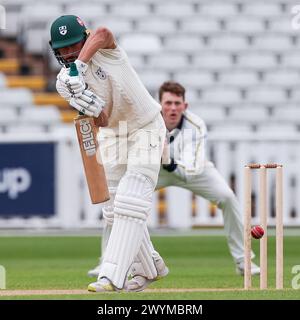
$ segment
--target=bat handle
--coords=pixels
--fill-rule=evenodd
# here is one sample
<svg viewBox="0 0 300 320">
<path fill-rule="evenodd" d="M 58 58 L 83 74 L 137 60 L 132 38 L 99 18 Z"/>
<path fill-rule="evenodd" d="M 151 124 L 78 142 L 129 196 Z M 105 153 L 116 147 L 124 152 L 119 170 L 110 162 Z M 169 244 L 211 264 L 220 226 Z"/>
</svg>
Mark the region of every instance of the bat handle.
<svg viewBox="0 0 300 320">
<path fill-rule="evenodd" d="M 76 64 L 77 63 L 72 62 L 70 66 L 70 70 L 69 74 L 71 77 L 75 77 L 78 76 L 78 70 Z M 83 115 L 85 114 L 79 111 L 79 115 L 81 116 L 85 116 Z M 88 85 L 87 87 L 87 83 L 85 86 L 85 89 L 87 89 Z"/>
<path fill-rule="evenodd" d="M 72 62 L 70 66 L 70 70 L 69 75 L 72 76 L 78 76 L 78 70 L 76 65 L 73 61 L 73 64 Z M 84 115 L 84 113 L 80 112 L 79 111 L 79 115 Z"/>
</svg>

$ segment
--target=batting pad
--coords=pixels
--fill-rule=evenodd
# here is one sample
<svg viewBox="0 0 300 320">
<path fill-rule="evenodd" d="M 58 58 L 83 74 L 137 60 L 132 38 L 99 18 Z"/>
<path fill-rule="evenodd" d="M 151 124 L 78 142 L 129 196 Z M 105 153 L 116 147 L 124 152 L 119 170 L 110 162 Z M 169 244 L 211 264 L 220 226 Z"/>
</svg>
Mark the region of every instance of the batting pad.
<svg viewBox="0 0 300 320">
<path fill-rule="evenodd" d="M 101 255 L 103 258 L 104 253 L 106 250 L 109 238 L 111 233 L 112 227 L 112 225 L 105 222 L 102 235 L 101 248 Z"/>
<path fill-rule="evenodd" d="M 98 280 L 102 277 L 106 277 L 119 289 L 123 288 L 126 276 L 128 271 L 142 244 L 147 216 L 151 210 L 152 198 L 154 187 L 151 181 L 146 177 L 138 173 L 126 173 L 120 182 L 117 192 L 114 204 L 114 219 L 112 229 L 104 255 L 100 270 Z"/>
<path fill-rule="evenodd" d="M 112 206 L 107 206 L 102 209 L 103 217 L 106 223 L 107 224 L 111 226 L 113 224 L 114 216 L 114 207 Z"/>
<path fill-rule="evenodd" d="M 141 246 L 139 251 L 131 268 L 131 272 L 132 276 L 140 275 L 145 277 L 148 279 L 154 279 L 158 276 L 157 271 L 154 261 L 153 256 L 154 251 L 156 253 L 151 242 L 148 230 L 146 224 L 144 227 L 144 234 Z"/>
<path fill-rule="evenodd" d="M 109 190 L 110 198 L 105 204 L 105 205 L 102 209 L 103 217 L 106 223 L 107 224 L 111 226 L 113 224 L 114 214 L 114 202 L 117 188 L 113 186 L 109 186 Z M 110 181 L 110 184 L 115 183 L 113 184 L 117 184 L 113 181 Z"/>
<path fill-rule="evenodd" d="M 106 249 L 111 232 L 114 219 L 114 208 L 113 204 L 115 197 L 116 192 L 116 188 L 110 188 L 112 187 L 109 188 L 110 194 L 110 199 L 111 200 L 107 201 L 106 205 L 102 210 L 102 212 L 104 220 L 104 226 L 102 235 L 101 248 L 101 261 L 102 261 L 104 253 Z"/>
</svg>

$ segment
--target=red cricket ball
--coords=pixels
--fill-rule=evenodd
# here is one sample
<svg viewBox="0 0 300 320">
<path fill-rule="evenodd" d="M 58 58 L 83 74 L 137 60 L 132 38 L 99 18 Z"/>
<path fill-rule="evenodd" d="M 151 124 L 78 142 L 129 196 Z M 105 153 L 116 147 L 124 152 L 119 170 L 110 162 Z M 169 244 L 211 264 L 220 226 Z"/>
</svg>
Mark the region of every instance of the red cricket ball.
<svg viewBox="0 0 300 320">
<path fill-rule="evenodd" d="M 252 237 L 256 239 L 258 239 L 262 238 L 264 234 L 264 230 L 261 226 L 257 225 L 257 226 L 252 227 L 251 232 Z"/>
</svg>

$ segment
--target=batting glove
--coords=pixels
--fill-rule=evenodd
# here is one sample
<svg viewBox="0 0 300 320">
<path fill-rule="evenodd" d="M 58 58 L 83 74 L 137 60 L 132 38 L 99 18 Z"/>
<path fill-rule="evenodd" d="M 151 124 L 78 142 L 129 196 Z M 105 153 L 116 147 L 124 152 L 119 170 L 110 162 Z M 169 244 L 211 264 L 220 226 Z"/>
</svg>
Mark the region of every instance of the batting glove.
<svg viewBox="0 0 300 320">
<path fill-rule="evenodd" d="M 87 64 L 79 60 L 76 60 L 75 63 L 77 67 L 78 72 L 78 76 L 70 76 L 69 73 L 69 69 L 66 69 L 65 72 L 60 72 L 57 78 L 63 85 L 65 85 L 68 90 L 72 96 L 77 98 L 81 96 L 86 87 L 85 83 L 84 78 L 83 78 L 87 70 L 88 66 Z"/>
<path fill-rule="evenodd" d="M 99 97 L 91 91 L 89 90 L 84 90 L 80 97 L 72 97 L 69 104 L 83 114 L 90 116 L 92 116 L 98 118 L 103 109 L 105 105 L 105 102 Z"/>
</svg>

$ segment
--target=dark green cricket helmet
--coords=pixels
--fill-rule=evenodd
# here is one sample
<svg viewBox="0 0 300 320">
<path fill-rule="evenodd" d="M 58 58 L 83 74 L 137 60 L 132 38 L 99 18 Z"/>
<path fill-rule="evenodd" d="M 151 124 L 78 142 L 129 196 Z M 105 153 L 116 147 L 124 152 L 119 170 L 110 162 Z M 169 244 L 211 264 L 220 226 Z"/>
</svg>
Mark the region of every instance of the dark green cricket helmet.
<svg viewBox="0 0 300 320">
<path fill-rule="evenodd" d="M 88 33 L 84 23 L 79 17 L 72 15 L 65 15 L 58 18 L 52 23 L 50 32 L 51 36 L 49 43 L 53 51 L 55 56 L 59 63 L 68 67 L 72 61 L 66 61 L 63 56 L 59 54 L 57 49 L 63 48 L 77 43 L 86 39 Z"/>
</svg>

